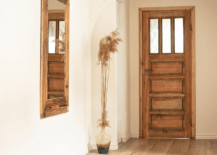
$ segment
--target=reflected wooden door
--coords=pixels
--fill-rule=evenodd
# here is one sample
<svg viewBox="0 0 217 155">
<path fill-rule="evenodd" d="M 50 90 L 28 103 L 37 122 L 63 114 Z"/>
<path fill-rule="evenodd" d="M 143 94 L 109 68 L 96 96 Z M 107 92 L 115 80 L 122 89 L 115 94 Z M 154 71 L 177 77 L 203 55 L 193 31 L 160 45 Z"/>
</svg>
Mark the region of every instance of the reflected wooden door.
<svg viewBox="0 0 217 155">
<path fill-rule="evenodd" d="M 180 138 L 191 138 L 191 11 L 158 11 L 156 12 L 143 12 L 142 17 L 142 35 L 143 69 L 143 133 L 143 137 L 157 137 Z"/>
</svg>

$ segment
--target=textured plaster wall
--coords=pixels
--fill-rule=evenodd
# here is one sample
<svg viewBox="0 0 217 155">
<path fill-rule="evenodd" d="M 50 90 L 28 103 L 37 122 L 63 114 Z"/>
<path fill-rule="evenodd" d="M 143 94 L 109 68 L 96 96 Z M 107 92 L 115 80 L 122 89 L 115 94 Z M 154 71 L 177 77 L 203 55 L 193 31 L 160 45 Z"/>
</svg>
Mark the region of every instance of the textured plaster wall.
<svg viewBox="0 0 217 155">
<path fill-rule="evenodd" d="M 90 77 L 91 63 L 91 56 L 88 51 L 89 47 L 89 21 L 87 0 L 70 0 L 70 29 L 69 86 L 69 112 L 64 114 L 44 119 L 40 119 L 40 30 L 41 4 L 40 0 L 33 1 L 27 0 L 8 0 L 0 3 L 0 32 L 1 36 L 0 65 L 0 155 L 58 155 L 62 154 L 67 155 L 84 155 L 88 150 L 88 145 L 90 141 L 91 119 L 91 102 L 90 98 L 91 84 Z"/>
</svg>

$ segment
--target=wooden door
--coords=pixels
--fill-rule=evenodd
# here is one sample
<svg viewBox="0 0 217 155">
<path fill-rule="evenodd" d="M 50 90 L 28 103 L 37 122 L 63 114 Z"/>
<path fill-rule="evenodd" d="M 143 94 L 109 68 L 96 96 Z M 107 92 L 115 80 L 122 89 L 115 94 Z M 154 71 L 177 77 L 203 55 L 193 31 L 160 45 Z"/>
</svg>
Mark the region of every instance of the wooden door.
<svg viewBox="0 0 217 155">
<path fill-rule="evenodd" d="M 191 62 L 191 11 L 157 11 L 155 12 L 143 12 L 142 17 L 142 35 L 143 73 L 142 90 L 143 88 L 143 130 L 142 128 L 143 137 L 153 137 L 184 138 L 191 138 Z"/>
</svg>

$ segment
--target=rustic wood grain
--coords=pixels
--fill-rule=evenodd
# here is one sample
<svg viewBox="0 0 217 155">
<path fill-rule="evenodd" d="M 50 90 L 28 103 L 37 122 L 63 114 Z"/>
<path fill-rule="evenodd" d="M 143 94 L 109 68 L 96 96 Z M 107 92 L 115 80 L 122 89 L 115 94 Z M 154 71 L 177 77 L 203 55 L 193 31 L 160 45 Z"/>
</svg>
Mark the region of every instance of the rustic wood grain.
<svg viewBox="0 0 217 155">
<path fill-rule="evenodd" d="M 68 112 L 68 107 L 66 106 L 62 106 L 64 107 L 60 107 L 56 109 L 55 108 L 53 109 L 46 109 L 45 112 L 45 117 L 47 117 L 56 115 Z"/>
<path fill-rule="evenodd" d="M 143 59 L 144 69 L 149 69 L 149 65 L 148 67 L 149 62 L 149 58 L 150 42 L 149 38 L 150 40 L 149 26 L 150 28 L 149 12 L 143 12 L 143 17 L 142 21 L 143 25 L 143 34 L 142 32 L 143 47 L 142 52 L 143 50 Z M 146 112 L 143 115 L 143 137 L 149 137 L 148 127 L 149 117 L 148 100 L 149 98 L 148 93 L 149 95 L 149 90 L 148 83 L 149 85 L 148 76 L 144 74 L 143 79 L 143 112 Z"/>
<path fill-rule="evenodd" d="M 175 33 L 174 28 L 175 30 L 174 25 L 174 18 L 176 16 L 174 16 L 172 17 L 171 18 L 171 53 L 174 54 L 175 52 Z M 179 11 L 182 12 L 183 15 L 183 11 Z"/>
<path fill-rule="evenodd" d="M 174 142 L 174 140 L 168 139 L 164 140 L 160 140 L 155 144 L 157 145 L 153 145 L 155 146 L 147 153 L 151 155 L 154 154 L 158 155 L 161 154 L 166 154 L 168 151 L 170 147 Z"/>
<path fill-rule="evenodd" d="M 48 61 L 50 62 L 54 62 L 52 61 L 57 62 L 55 61 L 59 62 L 63 62 L 65 60 L 63 59 L 64 55 L 62 54 L 48 54 Z"/>
<path fill-rule="evenodd" d="M 64 79 L 59 79 L 49 78 L 48 81 L 48 91 L 64 91 L 64 85 L 65 87 L 64 83 Z"/>
<path fill-rule="evenodd" d="M 148 11 L 152 12 L 161 11 L 180 11 L 191 10 L 191 9 L 195 7 L 193 6 L 179 6 L 177 7 L 148 7 L 144 8 L 146 7 L 142 8 L 138 8 L 142 11 Z"/>
<path fill-rule="evenodd" d="M 170 110 L 172 109 L 161 110 L 157 109 L 158 110 L 152 110 L 149 112 L 151 116 L 152 115 L 163 115 L 161 116 L 166 115 L 184 115 L 185 113 L 185 111 L 181 110 L 172 110 L 174 109 Z"/>
<path fill-rule="evenodd" d="M 190 140 L 188 139 L 177 139 L 179 140 L 174 140 L 173 146 L 172 144 L 168 152 L 168 154 L 174 155 L 172 154 L 176 155 L 180 154 L 181 155 L 186 155 L 187 152 L 189 148 L 190 144 Z"/>
<path fill-rule="evenodd" d="M 157 18 L 162 17 L 166 18 L 164 17 L 183 17 L 184 16 L 183 11 L 151 11 L 150 14 L 151 19 L 152 18 Z"/>
<path fill-rule="evenodd" d="M 183 54 L 165 54 L 157 55 L 151 54 L 153 55 L 149 55 L 149 58 L 151 62 L 166 62 L 170 61 L 175 62 L 179 61 L 183 62 L 185 59 L 185 55 Z"/>
<path fill-rule="evenodd" d="M 109 155 L 216 155 L 217 153 L 217 140 L 205 140 L 185 139 L 146 139 L 142 138 L 140 139 L 130 139 L 128 142 L 124 143 L 120 143 L 118 146 L 118 150 L 111 150 L 109 151 Z M 86 154 L 87 155 L 98 155 L 97 150 L 93 150 Z"/>
<path fill-rule="evenodd" d="M 143 38 L 142 33 L 142 11 L 139 11 L 139 39 L 140 37 L 139 42 L 139 50 L 140 48 L 139 53 L 139 137 L 142 138 L 143 136 L 143 132 L 142 128 L 143 130 L 142 124 L 143 126 L 143 88 L 142 84 L 143 76 L 143 60 L 142 43 L 142 36 Z"/>
<path fill-rule="evenodd" d="M 56 19 L 60 20 L 64 20 L 64 18 L 65 14 L 63 13 L 48 13 L 48 19 L 51 20 L 53 19 L 58 20 Z"/>
<path fill-rule="evenodd" d="M 162 52 L 162 17 L 157 18 L 159 19 L 159 53 L 161 56 Z M 151 12 L 150 11 L 150 13 L 151 13 Z M 150 58 L 150 60 L 151 60 L 151 59 Z"/>
<path fill-rule="evenodd" d="M 66 99 L 66 104 L 69 105 L 69 32 L 70 34 L 69 30 L 70 20 L 69 21 L 70 17 L 69 19 L 70 11 L 70 1 L 68 0 L 66 5 L 65 6 L 65 29 L 66 33 L 65 38 L 65 60 L 64 58 L 65 68 L 64 72 L 65 76 L 65 80 L 64 95 Z"/>
<path fill-rule="evenodd" d="M 189 138 L 191 137 L 191 130 L 192 132 L 191 125 L 191 118 L 192 120 L 191 113 L 191 100 L 192 102 L 191 95 L 192 91 L 191 86 L 191 75 L 192 73 L 191 66 L 192 68 L 191 63 L 191 29 L 190 24 L 191 26 L 191 11 L 184 11 L 185 20 L 184 24 L 185 30 L 185 65 L 186 66 L 185 69 L 185 101 L 186 105 L 185 109 L 186 113 L 186 137 Z"/>
<path fill-rule="evenodd" d="M 210 155 L 217 154 L 217 140 L 207 140 L 207 155 Z"/>
<path fill-rule="evenodd" d="M 64 74 L 64 62 L 48 62 L 48 74 Z"/>
<path fill-rule="evenodd" d="M 191 42 L 192 46 L 192 111 L 191 109 L 192 113 L 192 138 L 195 138 L 196 133 L 195 129 L 196 119 L 196 83 L 195 79 L 196 77 L 195 60 L 195 7 L 193 7 L 191 11 L 191 17 L 192 33 L 192 40 L 191 38 L 192 44 Z"/>
<path fill-rule="evenodd" d="M 155 62 L 151 63 L 151 68 L 152 70 L 151 75 L 171 75 L 184 74 L 182 73 L 183 67 L 182 62 Z"/>
<path fill-rule="evenodd" d="M 178 80 L 172 79 L 174 80 L 151 80 L 152 87 L 151 88 L 152 91 L 150 92 L 155 93 L 182 93 L 182 80 Z"/>
<path fill-rule="evenodd" d="M 42 0 L 41 3 L 41 58 L 40 63 L 41 61 L 40 72 L 40 118 L 44 118 L 45 117 L 44 114 L 45 105 L 47 98 L 47 63 L 48 55 L 47 57 L 48 49 L 48 0 Z"/>
<path fill-rule="evenodd" d="M 165 75 L 167 76 L 149 76 L 149 79 L 154 80 L 182 80 L 186 77 L 182 75 L 181 76 L 177 75 L 173 75 L 169 76 Z"/>
<path fill-rule="evenodd" d="M 174 93 L 150 93 L 149 96 L 152 97 L 184 97 L 185 95 L 186 94 Z"/>
<path fill-rule="evenodd" d="M 64 74 L 48 74 L 48 78 L 53 78 L 60 79 L 64 79 L 65 75 L 64 77 Z"/>
<path fill-rule="evenodd" d="M 163 109 L 161 110 L 170 109 L 181 110 L 182 108 L 183 101 L 182 98 L 152 98 L 152 106 L 151 106 L 153 110 L 158 109 Z"/>
<path fill-rule="evenodd" d="M 152 122 L 151 127 L 156 128 L 182 128 L 182 116 L 154 116 L 153 114 L 152 118 Z"/>
<path fill-rule="evenodd" d="M 67 2 L 70 0 L 57 0 L 62 3 L 67 4 Z"/>
<path fill-rule="evenodd" d="M 48 10 L 48 13 L 65 13 L 65 10 Z"/>
</svg>

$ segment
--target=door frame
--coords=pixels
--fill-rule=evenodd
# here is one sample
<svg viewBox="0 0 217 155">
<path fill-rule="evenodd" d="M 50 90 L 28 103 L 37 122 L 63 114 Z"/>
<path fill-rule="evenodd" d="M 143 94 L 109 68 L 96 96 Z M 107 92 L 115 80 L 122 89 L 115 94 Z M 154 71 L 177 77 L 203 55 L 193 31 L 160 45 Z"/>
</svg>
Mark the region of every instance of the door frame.
<svg viewBox="0 0 217 155">
<path fill-rule="evenodd" d="M 142 41 L 143 43 L 142 36 L 142 13 L 146 11 L 150 12 L 151 11 L 191 11 L 191 22 L 192 26 L 191 41 L 191 65 L 192 69 L 191 78 L 192 85 L 191 92 L 192 96 L 191 109 L 191 138 L 194 139 L 195 139 L 196 128 L 195 129 L 196 117 L 196 97 L 195 99 L 196 94 L 195 71 L 195 6 L 184 6 L 180 7 L 155 7 L 143 8 L 139 8 L 139 138 L 143 138 L 143 128 L 144 124 L 143 117 L 145 115 L 145 111 L 143 111 L 143 103 L 144 99 L 143 92 L 143 63 L 144 65 L 143 58 L 143 48 Z"/>
</svg>

